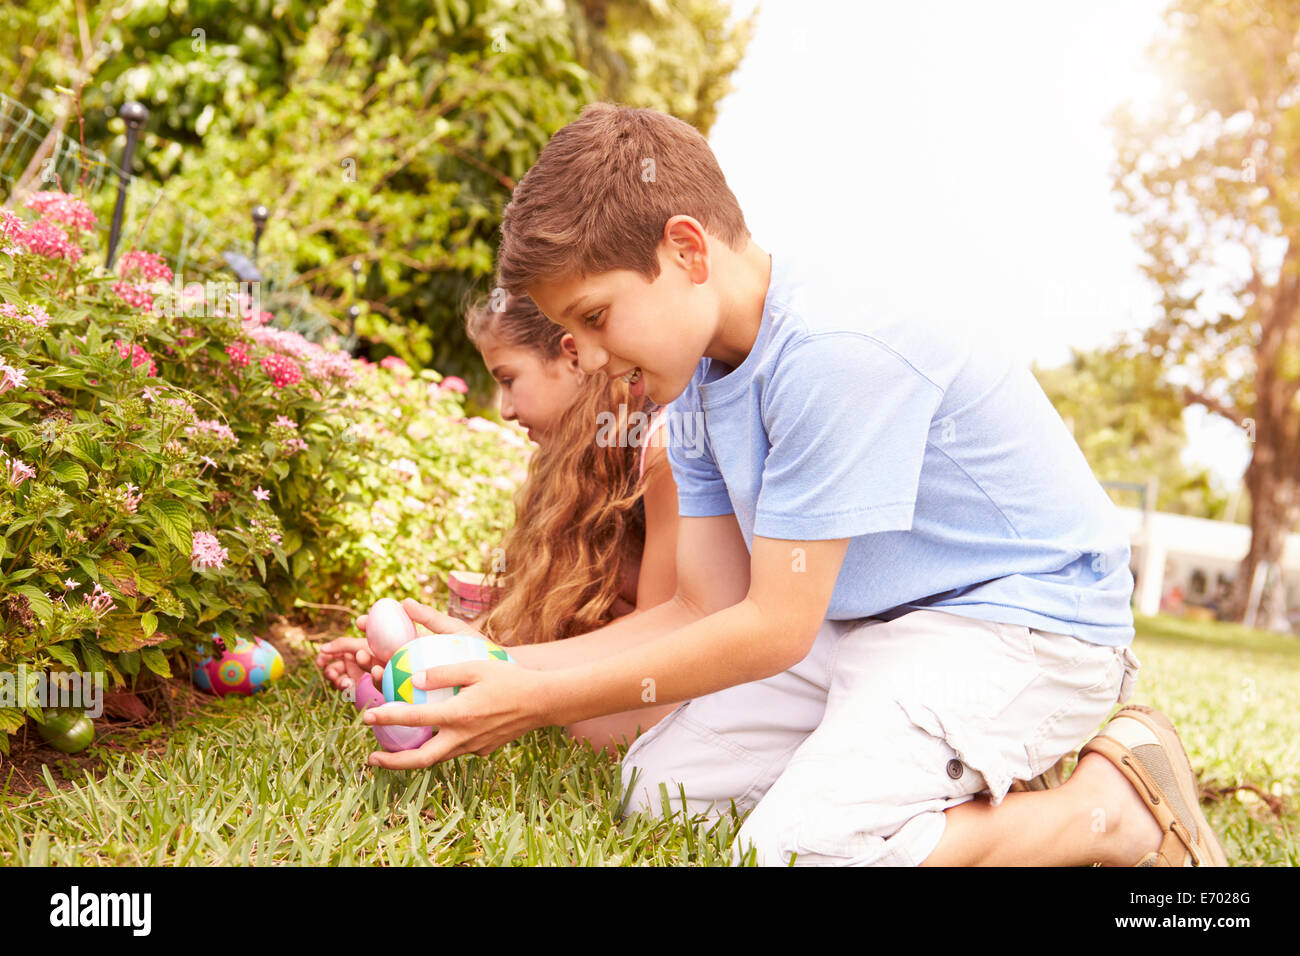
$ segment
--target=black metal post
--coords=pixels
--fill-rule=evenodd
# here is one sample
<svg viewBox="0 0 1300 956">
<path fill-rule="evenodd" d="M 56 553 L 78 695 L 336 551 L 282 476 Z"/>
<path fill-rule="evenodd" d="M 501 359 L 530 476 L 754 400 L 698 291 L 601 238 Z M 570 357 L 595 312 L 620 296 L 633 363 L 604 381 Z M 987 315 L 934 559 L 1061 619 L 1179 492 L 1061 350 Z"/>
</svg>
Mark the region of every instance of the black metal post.
<svg viewBox="0 0 1300 956">
<path fill-rule="evenodd" d="M 124 104 L 119 114 L 123 119 L 126 126 L 126 141 L 122 158 L 118 189 L 111 226 L 106 263 L 108 270 L 112 269 L 116 259 L 127 192 L 132 174 L 131 170 L 139 131 L 147 120 L 150 112 L 144 105 L 134 101 Z"/>
<path fill-rule="evenodd" d="M 266 206 L 259 204 L 254 206 L 251 213 L 253 222 L 255 227 L 253 245 L 253 260 L 256 262 L 260 240 L 269 217 L 269 211 Z"/>
</svg>

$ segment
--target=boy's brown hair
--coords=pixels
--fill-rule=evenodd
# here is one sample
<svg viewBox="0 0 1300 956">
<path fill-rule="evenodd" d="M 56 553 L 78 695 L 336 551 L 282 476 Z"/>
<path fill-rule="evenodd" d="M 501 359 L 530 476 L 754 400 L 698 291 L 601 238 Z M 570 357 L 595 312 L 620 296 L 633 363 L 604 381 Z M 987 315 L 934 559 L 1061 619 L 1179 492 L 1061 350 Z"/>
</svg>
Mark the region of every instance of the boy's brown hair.
<svg viewBox="0 0 1300 956">
<path fill-rule="evenodd" d="M 652 282 L 660 273 L 656 251 L 668 219 L 681 213 L 695 218 L 707 231 L 737 250 L 750 235 L 742 212 L 705 138 L 686 122 L 655 110 L 596 103 L 586 106 L 577 119 L 556 133 L 518 186 L 504 212 L 498 262 L 498 284 L 511 294 L 522 295 L 533 282 L 550 281 L 620 269 L 633 270 Z"/>
</svg>

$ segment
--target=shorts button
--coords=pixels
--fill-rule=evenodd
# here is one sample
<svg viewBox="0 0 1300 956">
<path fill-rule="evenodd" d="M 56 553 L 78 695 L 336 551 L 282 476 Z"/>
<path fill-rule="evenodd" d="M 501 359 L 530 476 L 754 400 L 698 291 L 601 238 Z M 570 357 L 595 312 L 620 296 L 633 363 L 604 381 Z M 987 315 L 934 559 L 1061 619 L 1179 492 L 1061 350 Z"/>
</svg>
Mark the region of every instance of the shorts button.
<svg viewBox="0 0 1300 956">
<path fill-rule="evenodd" d="M 957 759 L 952 759 L 947 762 L 946 769 L 947 773 L 950 778 L 955 780 L 961 777 L 963 773 L 963 765 L 961 761 Z"/>
</svg>

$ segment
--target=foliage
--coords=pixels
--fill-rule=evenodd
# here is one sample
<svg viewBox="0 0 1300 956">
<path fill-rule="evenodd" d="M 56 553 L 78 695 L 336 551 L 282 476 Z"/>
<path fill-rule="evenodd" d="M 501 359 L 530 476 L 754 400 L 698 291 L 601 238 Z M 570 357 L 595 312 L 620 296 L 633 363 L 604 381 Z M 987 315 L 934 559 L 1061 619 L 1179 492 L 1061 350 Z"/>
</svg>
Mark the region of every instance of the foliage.
<svg viewBox="0 0 1300 956">
<path fill-rule="evenodd" d="M 83 24 L 60 0 L 34 0 L 31 10 L 3 14 L 30 43 L 0 54 L 0 75 L 22 90 L 23 99 L 67 122 L 78 90 L 86 142 L 100 145 L 123 128 L 111 115 L 127 99 L 138 99 L 152 110 L 136 163 L 158 178 L 168 177 L 166 191 L 211 217 L 221 235 L 247 235 L 249 208 L 264 201 L 274 213 L 261 247 L 269 259 L 291 262 L 342 332 L 353 297 L 350 264 L 364 264 L 357 329 L 377 357 L 389 353 L 466 378 L 481 399 L 493 386 L 461 328 L 464 299 L 489 285 L 501 213 L 512 189 L 550 137 L 588 102 L 606 98 L 671 110 L 707 132 L 752 30 L 753 18 L 727 28 L 728 6 L 719 0 L 634 2 L 466 0 L 359 0 L 265 2 L 124 0 L 91 7 Z M 82 36 L 97 36 L 78 72 Z"/>
<path fill-rule="evenodd" d="M 335 467 L 345 477 L 345 494 L 331 517 L 337 528 L 325 543 L 314 585 L 333 602 L 362 610 L 382 596 L 413 596 L 427 603 L 446 603 L 446 575 L 453 569 L 488 570 L 495 547 L 514 520 L 509 498 L 524 478 L 527 457 L 532 447 L 520 429 L 479 418 L 458 419 L 459 406 L 432 370 L 413 375 L 395 358 L 388 358 L 393 374 L 364 376 L 344 405 L 357 418 L 345 434 Z"/>
<path fill-rule="evenodd" d="M 118 683 L 144 669 L 169 676 L 168 650 L 194 646 L 215 632 L 228 641 L 299 599 L 316 602 L 326 581 L 352 595 L 414 590 L 413 572 L 463 563 L 478 536 L 499 534 L 510 488 L 502 481 L 452 519 L 437 511 L 455 492 L 463 502 L 470 468 L 489 471 L 504 457 L 518 472 L 523 454 L 492 431 L 461 425 L 460 389 L 440 386 L 432 370 L 393 409 L 384 382 L 396 375 L 266 324 L 272 316 L 209 285 L 176 289 L 167 265 L 151 254 L 124 254 L 116 277 L 93 265 L 76 239 L 93 218 L 87 206 L 63 194 L 38 193 L 30 201 L 40 216 L 31 222 L 1 212 L 0 312 L 0 667 L 26 666 L 34 675 L 55 666 L 108 674 Z M 402 452 L 418 477 L 403 490 L 402 544 L 389 550 L 380 525 L 357 547 L 345 536 L 360 529 L 359 512 L 378 522 L 398 487 L 386 452 Z M 42 711 L 36 705 L 0 711 L 0 725 L 10 732 Z M 389 426 L 420 417 L 425 425 L 420 440 L 385 438 Z M 376 562 L 363 549 L 390 555 Z"/>
</svg>

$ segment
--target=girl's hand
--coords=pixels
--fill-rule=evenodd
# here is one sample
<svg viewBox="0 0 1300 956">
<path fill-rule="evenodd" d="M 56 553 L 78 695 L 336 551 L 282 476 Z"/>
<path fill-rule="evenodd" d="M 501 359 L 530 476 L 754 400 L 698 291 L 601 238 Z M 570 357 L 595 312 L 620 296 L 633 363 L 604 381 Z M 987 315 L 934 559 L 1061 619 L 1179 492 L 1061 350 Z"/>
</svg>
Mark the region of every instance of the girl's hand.
<svg viewBox="0 0 1300 956">
<path fill-rule="evenodd" d="M 442 612 L 432 607 L 424 605 L 411 598 L 406 598 L 401 603 L 408 616 L 414 623 L 423 625 L 435 634 L 457 634 L 470 633 L 485 638 L 483 634 L 475 629 L 470 623 Z"/>
<path fill-rule="evenodd" d="M 549 689 L 548 674 L 504 661 L 474 661 L 428 669 L 413 676 L 414 687 L 427 690 L 460 685 L 459 694 L 439 703 L 418 705 L 391 703 L 365 711 L 362 718 L 367 725 L 416 724 L 438 727 L 434 737 L 417 749 L 393 753 L 373 752 L 368 759 L 369 765 L 395 769 L 421 769 L 470 752 L 484 757 L 505 743 L 548 723 L 545 708 Z"/>
<path fill-rule="evenodd" d="M 316 663 L 322 670 L 325 677 L 339 690 L 346 690 L 350 687 L 354 687 L 364 672 L 357 659 L 358 652 L 366 648 L 366 641 L 362 638 L 343 637 L 335 639 L 321 646 L 316 657 Z"/>
<path fill-rule="evenodd" d="M 469 623 L 425 605 L 411 598 L 406 598 L 401 602 L 404 611 L 414 624 L 422 625 L 434 634 L 473 634 L 486 640 L 485 635 L 473 628 Z M 358 655 L 358 662 L 362 668 L 369 669 L 376 686 L 381 686 L 385 661 L 380 661 L 369 653 Z M 358 625 L 364 627 L 365 615 L 358 620 Z M 420 633 L 417 625 L 417 635 Z"/>
</svg>

